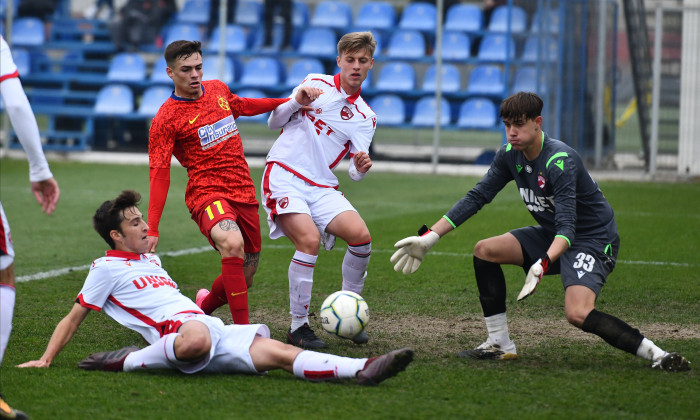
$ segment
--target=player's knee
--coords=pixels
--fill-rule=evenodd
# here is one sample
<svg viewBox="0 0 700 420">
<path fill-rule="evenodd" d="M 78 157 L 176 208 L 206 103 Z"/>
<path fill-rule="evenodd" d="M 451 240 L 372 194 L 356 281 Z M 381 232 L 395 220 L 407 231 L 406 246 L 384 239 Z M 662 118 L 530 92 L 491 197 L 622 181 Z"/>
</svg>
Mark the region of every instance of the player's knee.
<svg viewBox="0 0 700 420">
<path fill-rule="evenodd" d="M 225 239 L 217 242 L 216 244 L 217 248 L 220 252 L 223 257 L 236 257 L 243 258 L 245 253 L 244 252 L 244 244 L 242 240 L 238 238 L 233 235 L 228 235 Z"/>
<path fill-rule="evenodd" d="M 317 255 L 320 248 L 321 239 L 320 238 L 320 234 L 316 228 L 313 231 L 305 233 L 306 234 L 297 237 L 295 241 L 295 245 L 296 249 L 307 254 L 313 255 Z"/>
<path fill-rule="evenodd" d="M 582 307 L 569 308 L 567 307 L 565 311 L 567 321 L 572 325 L 578 328 L 581 328 L 590 310 Z"/>
<path fill-rule="evenodd" d="M 474 256 L 482 260 L 486 261 L 490 261 L 490 258 L 492 258 L 488 244 L 485 240 L 481 240 L 476 243 L 474 250 Z"/>
<path fill-rule="evenodd" d="M 193 334 L 183 335 L 178 347 L 176 350 L 176 356 L 181 360 L 194 360 L 202 358 L 210 351 L 212 343 L 210 334 L 195 333 Z"/>
</svg>

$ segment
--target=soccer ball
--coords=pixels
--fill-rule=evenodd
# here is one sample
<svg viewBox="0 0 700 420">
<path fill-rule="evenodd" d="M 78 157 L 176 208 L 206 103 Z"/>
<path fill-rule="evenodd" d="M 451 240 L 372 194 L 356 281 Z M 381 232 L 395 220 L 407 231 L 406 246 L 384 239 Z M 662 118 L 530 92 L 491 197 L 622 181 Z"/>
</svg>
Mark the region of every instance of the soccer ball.
<svg viewBox="0 0 700 420">
<path fill-rule="evenodd" d="M 363 331 L 369 320 L 369 310 L 366 302 L 359 294 L 349 291 L 337 291 L 326 298 L 322 304 L 320 313 L 321 325 L 325 331 L 343 338 L 351 338 Z"/>
</svg>

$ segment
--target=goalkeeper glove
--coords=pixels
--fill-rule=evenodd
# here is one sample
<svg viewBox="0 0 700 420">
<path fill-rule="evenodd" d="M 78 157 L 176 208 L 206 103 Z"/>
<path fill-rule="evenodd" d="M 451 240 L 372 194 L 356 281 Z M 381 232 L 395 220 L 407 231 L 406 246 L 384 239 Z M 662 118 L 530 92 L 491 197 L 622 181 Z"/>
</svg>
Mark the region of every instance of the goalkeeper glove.
<svg viewBox="0 0 700 420">
<path fill-rule="evenodd" d="M 391 263 L 395 263 L 394 270 L 398 272 L 402 272 L 406 275 L 415 272 L 418 268 L 427 252 L 437 243 L 440 237 L 437 233 L 429 229 L 424 225 L 418 232 L 418 236 L 413 236 L 405 238 L 397 242 L 394 246 L 399 249 L 394 253 L 390 259 Z"/>
<path fill-rule="evenodd" d="M 545 255 L 534 263 L 529 270 L 523 288 L 518 296 L 517 300 L 520 301 L 533 294 L 542 277 L 549 269 L 551 262 L 546 252 Z"/>
</svg>

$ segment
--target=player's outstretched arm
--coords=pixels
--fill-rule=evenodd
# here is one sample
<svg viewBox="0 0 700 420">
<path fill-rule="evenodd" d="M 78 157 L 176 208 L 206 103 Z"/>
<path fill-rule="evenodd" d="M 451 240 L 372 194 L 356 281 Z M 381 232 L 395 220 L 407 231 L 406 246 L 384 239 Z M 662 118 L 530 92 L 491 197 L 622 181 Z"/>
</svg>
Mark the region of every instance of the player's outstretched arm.
<svg viewBox="0 0 700 420">
<path fill-rule="evenodd" d="M 16 366 L 22 368 L 30 367 L 43 368 L 48 368 L 54 359 L 72 338 L 87 315 L 91 310 L 76 303 L 70 312 L 57 325 L 53 333 L 45 351 L 40 359 L 26 362 Z"/>
<path fill-rule="evenodd" d="M 60 196 L 60 190 L 57 182 L 53 177 L 39 182 L 31 182 L 31 190 L 37 201 L 42 207 L 42 213 L 51 214 L 55 209 Z"/>
<path fill-rule="evenodd" d="M 424 225 L 418 232 L 418 236 L 413 236 L 405 238 L 397 242 L 394 246 L 399 249 L 393 254 L 390 260 L 394 264 L 394 270 L 402 273 L 406 275 L 413 273 L 418 269 L 428 251 L 437 243 L 440 238 L 454 229 L 450 223 L 442 217 L 429 229 Z"/>
</svg>

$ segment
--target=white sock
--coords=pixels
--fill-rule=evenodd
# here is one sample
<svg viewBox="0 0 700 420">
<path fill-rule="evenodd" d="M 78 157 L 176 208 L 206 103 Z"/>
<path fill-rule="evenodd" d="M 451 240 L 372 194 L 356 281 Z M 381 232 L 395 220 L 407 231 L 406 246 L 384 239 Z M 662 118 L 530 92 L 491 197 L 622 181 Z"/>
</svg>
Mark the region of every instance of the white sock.
<svg viewBox="0 0 700 420">
<path fill-rule="evenodd" d="M 361 295 L 363 290 L 365 279 L 365 274 L 368 267 L 371 253 L 371 241 L 365 244 L 355 245 L 348 245 L 342 265 L 342 273 L 343 277 L 342 290 L 348 290 Z"/>
<path fill-rule="evenodd" d="M 175 339 L 180 333 L 172 333 L 164 336 L 160 339 L 152 344 L 138 351 L 130 353 L 126 358 L 124 364 L 124 371 L 130 371 L 142 369 L 172 369 L 183 363 L 179 362 L 175 356 L 174 345 Z"/>
<path fill-rule="evenodd" d="M 502 346 L 506 345 L 510 343 L 509 330 L 508 331 L 506 312 L 494 315 L 484 318 L 486 323 L 487 330 L 489 334 L 489 337 L 492 343 Z"/>
<path fill-rule="evenodd" d="M 311 351 L 306 350 L 299 353 L 295 359 L 293 365 L 293 371 L 295 376 L 299 378 L 314 381 L 320 381 L 334 379 L 342 379 L 355 378 L 357 372 L 363 369 L 367 360 L 366 358 L 358 359 L 339 356 Z"/>
<path fill-rule="evenodd" d="M 644 338 L 641 343 L 637 350 L 637 356 L 641 357 L 647 360 L 655 362 L 660 361 L 663 357 L 669 354 L 654 344 L 650 339 Z"/>
<path fill-rule="evenodd" d="M 289 279 L 290 313 L 292 316 L 291 331 L 294 331 L 308 322 L 308 312 L 311 300 L 311 294 L 313 282 L 313 274 L 317 256 L 306 254 L 297 250 L 291 260 L 288 272 Z"/>
<path fill-rule="evenodd" d="M 16 293 L 14 287 L 6 284 L 1 284 L 0 287 L 0 366 L 1 366 L 4 354 L 7 347 L 12 327 L 13 311 L 15 303 L 15 297 Z"/>
</svg>

